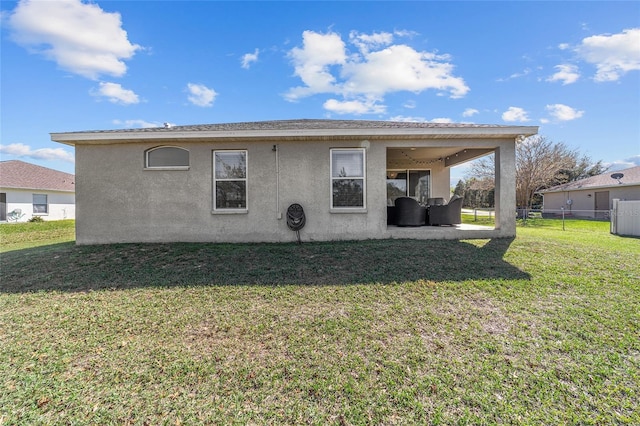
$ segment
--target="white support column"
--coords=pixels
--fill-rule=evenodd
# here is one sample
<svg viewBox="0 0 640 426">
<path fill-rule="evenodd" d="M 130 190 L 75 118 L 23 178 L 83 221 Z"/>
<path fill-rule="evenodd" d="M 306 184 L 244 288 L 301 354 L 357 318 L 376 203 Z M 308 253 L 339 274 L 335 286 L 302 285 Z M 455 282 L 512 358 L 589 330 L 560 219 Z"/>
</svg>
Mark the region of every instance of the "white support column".
<svg viewBox="0 0 640 426">
<path fill-rule="evenodd" d="M 515 143 L 503 143 L 495 150 L 495 223 L 501 237 L 515 237 L 516 233 L 516 172 Z"/>
</svg>

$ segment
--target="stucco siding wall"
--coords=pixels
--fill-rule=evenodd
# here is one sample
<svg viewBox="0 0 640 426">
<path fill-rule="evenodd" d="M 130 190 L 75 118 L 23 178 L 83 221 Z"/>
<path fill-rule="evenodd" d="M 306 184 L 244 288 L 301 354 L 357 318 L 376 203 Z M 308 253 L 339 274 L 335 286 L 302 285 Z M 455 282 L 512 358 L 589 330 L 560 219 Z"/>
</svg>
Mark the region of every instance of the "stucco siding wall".
<svg viewBox="0 0 640 426">
<path fill-rule="evenodd" d="M 573 192 L 553 193 L 544 194 L 543 211 L 547 213 L 552 213 L 558 215 L 562 214 L 562 209 L 564 209 L 565 214 L 571 214 L 572 216 L 581 217 L 593 218 L 596 216 L 595 211 L 595 199 L 593 191 L 571 191 Z M 572 200 L 572 204 L 568 205 L 566 201 L 570 199 Z M 587 193 L 591 193 L 591 197 L 587 197 Z"/>
<path fill-rule="evenodd" d="M 75 219 L 75 193 L 48 192 L 49 206 L 49 211 L 48 215 L 40 215 L 46 220 L 52 220 Z"/>
<path fill-rule="evenodd" d="M 607 209 L 611 209 L 613 205 L 613 199 L 630 200 L 640 200 L 640 186 L 625 186 L 620 188 L 613 186 L 614 187 L 604 188 L 568 191 L 566 192 L 548 193 L 544 194 L 544 210 L 548 212 L 560 213 L 563 207 L 566 213 L 570 213 L 574 216 L 579 217 L 587 217 L 592 218 L 596 216 L 595 209 L 595 192 L 609 191 L 609 205 Z M 567 205 L 568 198 L 572 200 L 571 206 Z"/>
<path fill-rule="evenodd" d="M 503 141 L 498 143 L 495 155 L 496 209 L 496 229 L 500 237 L 516 237 L 516 218 L 515 214 L 516 196 L 515 186 L 516 176 L 516 153 L 514 144 Z"/>
<path fill-rule="evenodd" d="M 190 151 L 190 170 L 144 170 L 144 151 L 156 144 L 131 144 L 84 146 L 76 146 L 76 191 L 78 195 L 77 242 L 82 244 L 122 242 L 217 241 L 293 241 L 296 235 L 286 226 L 286 209 L 292 203 L 300 203 L 305 210 L 307 221 L 303 233 L 308 240 L 367 238 L 379 236 L 386 221 L 385 166 L 384 148 L 372 147 L 367 150 L 367 213 L 330 213 L 330 147 L 359 147 L 351 143 L 304 142 L 304 149 L 296 142 L 277 143 L 277 153 L 272 150 L 274 143 L 238 143 L 200 143 L 178 144 Z M 212 150 L 246 149 L 248 153 L 248 212 L 236 214 L 212 213 Z M 279 199 L 276 196 L 276 179 L 279 175 Z M 276 172 L 276 154 L 279 162 L 279 174 Z"/>
<path fill-rule="evenodd" d="M 24 222 L 35 216 L 40 216 L 46 221 L 52 220 L 75 219 L 75 194 L 62 192 L 42 190 L 19 189 L 7 188 L 0 188 L 0 192 L 6 193 L 6 213 L 8 214 L 16 209 L 20 209 L 24 215 L 18 222 Z M 40 194 L 47 195 L 48 213 L 36 214 L 33 213 L 33 194 Z"/>
<path fill-rule="evenodd" d="M 625 186 L 619 188 L 615 187 L 610 190 L 610 203 L 613 199 L 626 200 L 640 200 L 640 184 L 635 186 Z"/>
<path fill-rule="evenodd" d="M 560 210 L 562 208 L 567 208 L 566 202 L 567 198 L 567 193 L 548 193 L 544 194 L 543 201 L 543 210 L 552 212 L 556 210 Z"/>
<path fill-rule="evenodd" d="M 292 203 L 302 204 L 306 214 L 306 226 L 301 232 L 302 238 L 307 241 L 383 238 L 389 236 L 386 221 L 386 163 L 387 147 L 426 146 L 442 146 L 451 143 L 445 140 L 407 141 L 310 141 L 303 142 L 285 141 L 220 142 L 200 141 L 157 143 L 152 142 L 103 145 L 76 144 L 76 240 L 78 244 L 130 242 L 257 242 L 268 241 L 277 242 L 296 241 L 296 235 L 286 225 L 286 209 Z M 331 211 L 330 148 L 355 148 L 366 147 L 366 210 L 355 212 Z M 230 213 L 213 212 L 213 151 L 226 149 L 247 150 L 247 213 Z M 188 170 L 145 170 L 144 165 L 144 151 L 160 145 L 180 146 L 189 150 L 190 166 Z M 408 168 L 431 170 L 432 196 L 450 198 L 449 169 L 439 162 L 423 167 L 408 164 Z M 504 141 L 481 140 L 477 146 L 500 146 Z M 496 232 L 500 236 L 508 236 L 515 232 L 515 223 L 512 229 L 501 229 Z M 504 199 L 515 204 L 515 189 L 513 194 Z"/>
<path fill-rule="evenodd" d="M 430 165 L 432 186 L 431 190 L 432 192 L 431 197 L 443 197 L 448 202 L 451 197 L 450 170 L 449 168 L 445 168 L 442 164 L 438 164 Z"/>
</svg>

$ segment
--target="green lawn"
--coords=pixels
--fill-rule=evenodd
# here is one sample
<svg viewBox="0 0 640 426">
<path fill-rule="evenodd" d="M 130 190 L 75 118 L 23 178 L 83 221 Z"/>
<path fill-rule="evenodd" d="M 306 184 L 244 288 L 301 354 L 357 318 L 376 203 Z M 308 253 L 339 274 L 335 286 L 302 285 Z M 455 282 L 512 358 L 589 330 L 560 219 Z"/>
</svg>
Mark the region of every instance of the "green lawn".
<svg viewBox="0 0 640 426">
<path fill-rule="evenodd" d="M 29 223 L 30 222 L 16 223 L 8 223 L 0 224 L 0 253 L 5 251 L 21 249 L 64 242 L 75 241 L 75 220 L 62 220 L 60 221 L 49 221 Z"/>
<path fill-rule="evenodd" d="M 422 241 L 396 240 L 329 243 L 279 244 L 130 244 L 76 247 L 64 230 L 35 231 L 27 224 L 21 232 L 0 224 L 3 249 L 0 272 L 0 425 L 26 424 L 278 424 L 640 424 L 640 285 L 640 240 L 609 235 L 607 222 L 567 221 L 564 232 L 560 221 L 540 219 L 520 226 L 515 240 Z M 32 241 L 20 247 L 20 234 Z"/>
</svg>

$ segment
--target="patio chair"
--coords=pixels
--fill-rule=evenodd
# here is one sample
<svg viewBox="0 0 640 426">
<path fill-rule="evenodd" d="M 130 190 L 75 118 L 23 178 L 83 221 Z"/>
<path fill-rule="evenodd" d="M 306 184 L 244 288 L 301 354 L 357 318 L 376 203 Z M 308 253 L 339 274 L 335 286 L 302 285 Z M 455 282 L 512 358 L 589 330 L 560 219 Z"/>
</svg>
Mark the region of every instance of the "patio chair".
<svg viewBox="0 0 640 426">
<path fill-rule="evenodd" d="M 435 205 L 429 206 L 429 210 L 428 221 L 429 225 L 453 225 L 461 223 L 461 212 L 463 199 L 461 197 L 454 195 L 446 205 Z"/>
<path fill-rule="evenodd" d="M 387 225 L 395 225 L 396 221 L 396 207 L 394 206 L 389 206 L 388 204 L 387 209 Z"/>
<path fill-rule="evenodd" d="M 8 213 L 7 214 L 7 220 L 10 221 L 14 221 L 16 222 L 26 215 L 22 213 L 22 209 L 14 209 L 14 210 Z"/>
<path fill-rule="evenodd" d="M 395 224 L 398 226 L 421 226 L 426 224 L 426 218 L 427 212 L 426 208 L 420 205 L 415 199 L 408 197 L 400 197 L 395 200 Z"/>
<path fill-rule="evenodd" d="M 434 205 L 444 205 L 445 203 L 444 198 L 440 197 L 435 197 L 437 198 L 428 198 L 427 201 L 427 205 L 431 206 Z"/>
</svg>

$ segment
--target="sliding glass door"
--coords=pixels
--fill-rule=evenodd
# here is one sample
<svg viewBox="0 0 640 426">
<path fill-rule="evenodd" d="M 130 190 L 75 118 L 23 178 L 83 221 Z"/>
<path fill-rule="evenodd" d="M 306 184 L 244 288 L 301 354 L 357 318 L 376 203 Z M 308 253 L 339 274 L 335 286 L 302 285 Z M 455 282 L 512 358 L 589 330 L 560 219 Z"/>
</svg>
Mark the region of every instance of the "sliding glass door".
<svg viewBox="0 0 640 426">
<path fill-rule="evenodd" d="M 396 198 L 404 196 L 409 196 L 424 204 L 430 196 L 430 170 L 395 170 L 387 170 L 387 201 L 388 205 L 393 205 Z"/>
</svg>

